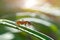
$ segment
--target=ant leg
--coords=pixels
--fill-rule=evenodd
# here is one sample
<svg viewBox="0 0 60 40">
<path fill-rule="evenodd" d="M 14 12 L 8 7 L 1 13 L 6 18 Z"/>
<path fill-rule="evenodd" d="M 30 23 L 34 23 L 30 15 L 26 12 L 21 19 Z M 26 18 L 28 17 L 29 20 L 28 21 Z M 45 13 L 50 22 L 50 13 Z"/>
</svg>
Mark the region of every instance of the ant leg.
<svg viewBox="0 0 60 40">
<path fill-rule="evenodd" d="M 24 25 L 26 26 L 26 22 Z"/>
<path fill-rule="evenodd" d="M 29 27 L 31 24 L 29 21 L 28 23 Z"/>
</svg>

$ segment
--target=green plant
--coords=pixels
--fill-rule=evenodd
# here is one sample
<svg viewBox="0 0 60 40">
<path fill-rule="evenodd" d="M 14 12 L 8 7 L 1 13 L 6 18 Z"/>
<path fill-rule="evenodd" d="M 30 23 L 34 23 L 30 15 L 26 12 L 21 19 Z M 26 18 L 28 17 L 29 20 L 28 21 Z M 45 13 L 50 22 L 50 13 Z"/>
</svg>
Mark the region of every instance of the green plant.
<svg viewBox="0 0 60 40">
<path fill-rule="evenodd" d="M 40 39 L 45 40 L 55 40 L 50 37 L 42 33 L 28 28 L 21 26 L 17 26 L 15 22 L 13 21 L 8 20 L 4 19 L 0 19 L 0 24 L 5 24 L 3 25 L 7 26 L 20 30 L 30 34 Z"/>
</svg>

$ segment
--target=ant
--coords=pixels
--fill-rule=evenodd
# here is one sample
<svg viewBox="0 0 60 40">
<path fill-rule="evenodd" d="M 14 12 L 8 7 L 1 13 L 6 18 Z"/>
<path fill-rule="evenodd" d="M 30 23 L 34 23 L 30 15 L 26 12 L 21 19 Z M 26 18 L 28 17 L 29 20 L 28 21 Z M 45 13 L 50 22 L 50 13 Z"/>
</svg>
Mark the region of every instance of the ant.
<svg viewBox="0 0 60 40">
<path fill-rule="evenodd" d="M 25 24 L 31 25 L 31 22 L 27 21 L 18 21 L 15 23 L 19 26 L 20 25 L 24 25 L 22 24 L 27 25 Z"/>
</svg>

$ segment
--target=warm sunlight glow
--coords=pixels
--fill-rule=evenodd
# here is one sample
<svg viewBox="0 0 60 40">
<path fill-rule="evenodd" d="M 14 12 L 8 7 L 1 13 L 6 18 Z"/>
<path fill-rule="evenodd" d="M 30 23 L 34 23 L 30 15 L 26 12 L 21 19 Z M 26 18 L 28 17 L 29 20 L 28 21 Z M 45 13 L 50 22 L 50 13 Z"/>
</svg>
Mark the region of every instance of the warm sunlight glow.
<svg viewBox="0 0 60 40">
<path fill-rule="evenodd" d="M 26 0 L 24 6 L 26 8 L 30 8 L 36 5 L 37 4 L 37 0 Z"/>
</svg>

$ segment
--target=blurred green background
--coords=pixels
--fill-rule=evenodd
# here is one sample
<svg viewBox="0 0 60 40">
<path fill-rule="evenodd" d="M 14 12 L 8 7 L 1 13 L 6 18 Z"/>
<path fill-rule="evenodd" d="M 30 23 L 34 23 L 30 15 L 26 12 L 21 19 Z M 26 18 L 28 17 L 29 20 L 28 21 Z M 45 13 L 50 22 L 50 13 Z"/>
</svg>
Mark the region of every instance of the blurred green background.
<svg viewBox="0 0 60 40">
<path fill-rule="evenodd" d="M 4 1 L 4 0 L 0 0 L 0 19 L 8 19 L 9 20 L 15 21 L 19 19 L 22 19 L 22 18 L 36 18 L 36 19 L 41 19 L 47 22 L 52 24 L 48 26 L 47 25 L 44 25 L 42 23 L 35 22 L 33 21 L 31 22 L 33 27 L 33 28 L 30 27 L 31 29 L 33 29 L 43 33 L 53 38 L 54 40 L 60 40 L 60 16 L 54 16 L 55 15 L 48 14 L 44 12 L 42 12 L 38 10 L 32 10 L 32 9 L 22 9 L 17 7 L 9 8 L 9 7 L 6 7 L 6 5 L 7 4 L 6 1 L 9 2 L 6 0 Z M 10 27 L 0 24 L 0 40 L 41 40 L 27 33 L 24 32 L 16 29 L 18 29 L 10 28 Z M 39 21 L 39 20 L 36 20 L 36 21 Z M 31 20 L 32 20 L 32 19 Z M 29 27 L 29 26 L 28 26 Z"/>
</svg>

